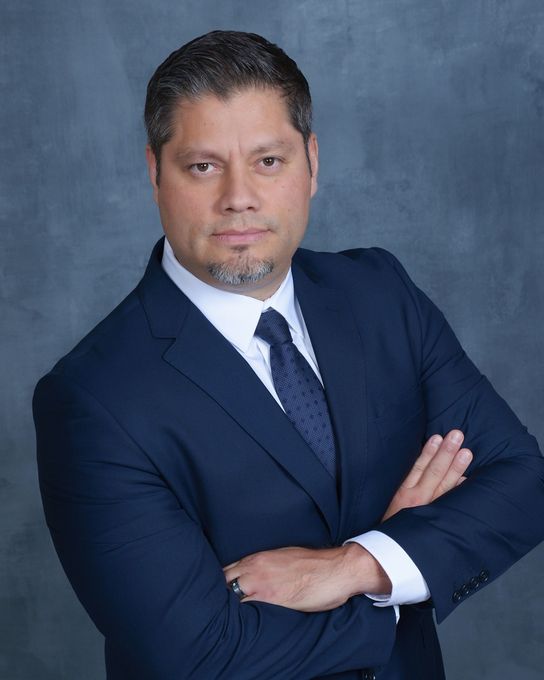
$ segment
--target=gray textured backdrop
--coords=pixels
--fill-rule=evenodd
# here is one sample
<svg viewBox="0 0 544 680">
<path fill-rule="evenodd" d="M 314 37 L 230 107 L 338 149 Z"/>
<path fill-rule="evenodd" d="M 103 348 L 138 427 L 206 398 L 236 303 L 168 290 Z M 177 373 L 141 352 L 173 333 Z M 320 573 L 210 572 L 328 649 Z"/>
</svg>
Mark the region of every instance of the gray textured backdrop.
<svg viewBox="0 0 544 680">
<path fill-rule="evenodd" d="M 30 401 L 36 379 L 124 296 L 138 279 L 160 228 L 144 169 L 142 111 L 146 82 L 157 64 L 182 42 L 216 27 L 257 31 L 282 45 L 306 73 L 312 87 L 321 146 L 321 176 L 306 245 L 324 250 L 377 244 L 392 250 L 444 311 L 467 350 L 540 441 L 544 442 L 543 282 L 541 263 L 544 252 L 544 3 L 540 0 L 447 0 L 243 1 L 11 0 L 0 7 L 1 46 L 0 283 L 1 355 L 0 680 L 99 680 L 103 678 L 102 641 L 71 592 L 58 563 L 43 520 L 37 486 Z M 439 629 L 450 679 L 536 679 L 544 676 L 544 550 L 540 547 L 448 619 Z"/>
</svg>

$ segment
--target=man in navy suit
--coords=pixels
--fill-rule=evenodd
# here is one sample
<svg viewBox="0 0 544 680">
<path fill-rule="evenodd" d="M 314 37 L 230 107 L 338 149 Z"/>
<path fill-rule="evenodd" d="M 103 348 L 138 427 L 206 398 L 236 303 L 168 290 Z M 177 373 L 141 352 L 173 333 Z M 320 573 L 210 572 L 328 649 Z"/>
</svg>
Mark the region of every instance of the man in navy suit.
<svg viewBox="0 0 544 680">
<path fill-rule="evenodd" d="M 365 678 L 436 680 L 444 675 L 431 611 L 441 620 L 543 539 L 544 465 L 535 441 L 462 350 L 441 313 L 412 282 L 393 255 L 378 248 L 331 254 L 300 249 L 317 180 L 318 144 L 312 131 L 308 84 L 296 66 L 279 48 L 252 34 L 215 31 L 178 49 L 159 67 L 149 83 L 146 105 L 148 171 L 166 236 L 155 246 L 146 273 L 136 289 L 37 384 L 34 402 L 40 482 L 48 524 L 62 564 L 80 600 L 105 638 L 108 679 L 237 678 Z"/>
</svg>

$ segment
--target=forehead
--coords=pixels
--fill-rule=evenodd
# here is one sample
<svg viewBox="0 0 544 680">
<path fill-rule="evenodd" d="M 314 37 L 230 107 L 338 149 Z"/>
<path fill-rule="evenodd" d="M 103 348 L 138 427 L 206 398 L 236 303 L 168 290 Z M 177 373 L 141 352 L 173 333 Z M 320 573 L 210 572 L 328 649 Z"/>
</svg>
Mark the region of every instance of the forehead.
<svg viewBox="0 0 544 680">
<path fill-rule="evenodd" d="M 285 96 L 279 89 L 264 87 L 260 88 L 249 88 L 234 92 L 222 98 L 212 93 L 205 93 L 196 98 L 183 98 L 176 104 L 172 114 L 172 133 L 171 142 L 179 141 L 196 140 L 241 138 L 258 135 L 271 135 L 291 138 L 300 134 L 292 124 Z"/>
</svg>

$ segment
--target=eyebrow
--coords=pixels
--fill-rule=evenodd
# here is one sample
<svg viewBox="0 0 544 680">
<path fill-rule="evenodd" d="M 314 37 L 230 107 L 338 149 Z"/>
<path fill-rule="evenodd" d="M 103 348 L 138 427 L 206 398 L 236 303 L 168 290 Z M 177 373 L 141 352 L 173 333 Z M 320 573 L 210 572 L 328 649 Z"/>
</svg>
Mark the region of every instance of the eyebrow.
<svg viewBox="0 0 544 680">
<path fill-rule="evenodd" d="M 182 164 L 186 163 L 198 158 L 204 158 L 212 160 L 221 160 L 216 151 L 204 147 L 200 148 L 194 147 L 187 147 L 181 149 L 175 153 L 175 159 Z M 263 143 L 253 148 L 250 152 L 251 156 L 280 151 L 283 153 L 288 153 L 292 152 L 294 147 L 292 143 L 281 139 L 275 139 Z"/>
<path fill-rule="evenodd" d="M 260 154 L 272 151 L 279 150 L 285 153 L 291 152 L 294 148 L 292 143 L 281 139 L 278 139 L 269 141 L 256 147 L 251 151 L 251 155 L 260 155 Z"/>
<path fill-rule="evenodd" d="M 203 147 L 204 148 L 192 148 L 190 147 L 188 148 L 181 149 L 175 153 L 175 159 L 179 162 L 183 164 L 189 162 L 198 158 L 206 158 L 212 160 L 220 160 L 216 153 Z"/>
</svg>

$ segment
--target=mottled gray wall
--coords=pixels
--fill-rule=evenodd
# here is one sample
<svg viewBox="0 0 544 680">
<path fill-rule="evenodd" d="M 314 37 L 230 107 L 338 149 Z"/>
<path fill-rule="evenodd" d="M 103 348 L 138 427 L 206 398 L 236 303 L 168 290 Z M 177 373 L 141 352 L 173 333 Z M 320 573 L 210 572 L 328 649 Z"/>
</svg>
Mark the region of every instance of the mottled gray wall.
<svg viewBox="0 0 544 680">
<path fill-rule="evenodd" d="M 214 27 L 257 31 L 280 43 L 299 63 L 312 84 L 321 146 L 320 193 L 316 196 L 307 246 L 328 249 L 377 244 L 396 252 L 416 280 L 441 306 L 470 354 L 540 440 L 544 443 L 543 281 L 541 263 L 544 252 L 544 3 L 539 0 L 436 0 L 254 1 L 12 0 L 0 5 L 1 156 L 0 311 L 1 335 L 0 680 L 97 680 L 103 677 L 102 642 L 70 590 L 53 551 L 42 516 L 36 478 L 30 400 L 34 382 L 137 282 L 160 228 L 144 170 L 141 114 L 146 83 L 155 66 L 178 45 Z M 544 551 L 540 547 L 440 626 L 449 679 L 542 679 L 544 664 Z"/>
</svg>

